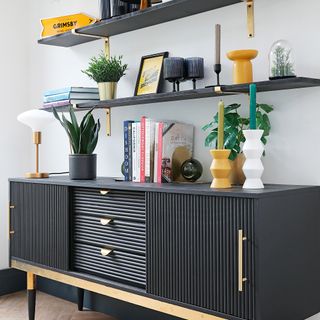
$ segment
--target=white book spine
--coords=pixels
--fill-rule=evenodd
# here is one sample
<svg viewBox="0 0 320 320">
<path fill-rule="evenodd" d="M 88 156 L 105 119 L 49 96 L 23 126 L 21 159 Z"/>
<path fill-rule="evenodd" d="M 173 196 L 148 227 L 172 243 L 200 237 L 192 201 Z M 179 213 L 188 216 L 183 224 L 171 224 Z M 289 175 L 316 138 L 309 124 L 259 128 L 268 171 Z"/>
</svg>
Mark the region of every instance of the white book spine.
<svg viewBox="0 0 320 320">
<path fill-rule="evenodd" d="M 158 181 L 158 176 L 157 172 L 158 168 L 158 152 L 159 152 L 158 148 L 159 144 L 158 145 L 159 128 L 159 122 L 155 123 L 155 128 L 154 151 L 154 182 L 157 183 Z"/>
<path fill-rule="evenodd" d="M 136 181 L 134 182 L 140 182 L 140 153 L 141 139 L 141 124 L 140 122 L 136 124 L 136 143 L 137 141 L 136 148 L 137 152 L 136 153 Z"/>
<path fill-rule="evenodd" d="M 145 143 L 145 173 L 146 181 L 147 183 L 151 182 L 150 179 L 151 174 L 150 167 L 150 159 L 151 153 L 150 155 L 151 149 L 151 120 L 147 118 L 146 120 L 146 124 Z"/>
<path fill-rule="evenodd" d="M 137 125 L 138 124 L 134 123 L 132 125 L 132 181 L 136 181 L 137 176 L 136 167 L 136 163 L 137 157 L 136 159 L 137 147 L 137 133 L 136 131 Z"/>
</svg>

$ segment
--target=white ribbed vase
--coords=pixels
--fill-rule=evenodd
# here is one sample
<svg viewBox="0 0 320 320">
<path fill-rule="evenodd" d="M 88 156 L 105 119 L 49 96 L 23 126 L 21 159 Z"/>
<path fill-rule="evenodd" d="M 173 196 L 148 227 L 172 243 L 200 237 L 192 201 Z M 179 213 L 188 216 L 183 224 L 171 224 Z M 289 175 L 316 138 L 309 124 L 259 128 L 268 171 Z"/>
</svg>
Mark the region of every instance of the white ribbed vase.
<svg viewBox="0 0 320 320">
<path fill-rule="evenodd" d="M 261 140 L 263 134 L 263 130 L 244 130 L 243 132 L 246 139 L 243 148 L 243 152 L 246 158 L 243 168 L 243 171 L 246 177 L 246 180 L 243 186 L 244 189 L 263 189 L 264 187 L 261 179 L 264 169 L 261 159 L 264 151 L 264 146 Z"/>
</svg>

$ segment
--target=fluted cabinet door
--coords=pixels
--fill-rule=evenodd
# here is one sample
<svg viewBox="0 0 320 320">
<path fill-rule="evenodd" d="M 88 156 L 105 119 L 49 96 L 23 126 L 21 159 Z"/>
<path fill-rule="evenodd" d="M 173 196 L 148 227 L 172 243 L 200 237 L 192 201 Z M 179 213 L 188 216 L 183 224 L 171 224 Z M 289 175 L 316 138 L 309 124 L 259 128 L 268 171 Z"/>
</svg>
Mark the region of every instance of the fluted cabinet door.
<svg viewBox="0 0 320 320">
<path fill-rule="evenodd" d="M 63 270 L 69 270 L 69 192 L 68 187 L 52 185 L 12 182 L 10 185 L 10 204 L 15 207 L 11 209 L 11 230 L 15 231 L 11 236 L 11 257 L 20 259 Z"/>
<path fill-rule="evenodd" d="M 147 291 L 152 294 L 209 310 L 243 319 L 255 319 L 254 287 L 255 274 L 254 269 L 254 246 L 253 217 L 255 204 L 253 199 L 158 193 L 147 193 Z"/>
</svg>

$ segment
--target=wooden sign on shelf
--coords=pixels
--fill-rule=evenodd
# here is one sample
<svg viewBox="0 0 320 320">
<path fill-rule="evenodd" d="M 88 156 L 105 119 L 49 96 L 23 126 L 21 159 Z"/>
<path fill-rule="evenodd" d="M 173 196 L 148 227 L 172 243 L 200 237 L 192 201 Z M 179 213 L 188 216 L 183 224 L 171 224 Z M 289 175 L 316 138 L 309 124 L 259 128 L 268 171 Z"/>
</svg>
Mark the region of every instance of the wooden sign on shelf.
<svg viewBox="0 0 320 320">
<path fill-rule="evenodd" d="M 93 24 L 98 20 L 86 14 L 79 13 L 79 14 L 70 15 L 51 18 L 46 19 L 42 19 L 41 22 L 43 29 L 41 35 L 42 38 L 59 34 L 67 32 L 71 30 Z"/>
</svg>

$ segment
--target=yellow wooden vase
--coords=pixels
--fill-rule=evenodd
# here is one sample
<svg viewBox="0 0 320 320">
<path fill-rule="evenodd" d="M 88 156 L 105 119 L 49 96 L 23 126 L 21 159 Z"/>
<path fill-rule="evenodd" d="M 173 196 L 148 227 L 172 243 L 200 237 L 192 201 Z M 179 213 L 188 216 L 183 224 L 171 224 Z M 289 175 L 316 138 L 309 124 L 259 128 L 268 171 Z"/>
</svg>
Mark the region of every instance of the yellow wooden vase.
<svg viewBox="0 0 320 320">
<path fill-rule="evenodd" d="M 235 50 L 227 53 L 227 57 L 231 60 L 234 61 L 233 72 L 233 83 L 236 84 L 249 83 L 253 82 L 253 75 L 252 64 L 251 60 L 252 60 L 257 57 L 259 51 L 255 50 Z"/>
<path fill-rule="evenodd" d="M 211 188 L 220 188 L 218 189 L 227 188 L 231 188 L 231 183 L 229 178 L 231 171 L 231 167 L 229 159 L 228 159 L 230 155 L 231 151 L 231 150 L 224 149 L 220 150 L 212 149 L 214 150 L 210 150 L 210 152 L 213 158 L 213 161 L 210 168 L 212 176 L 213 176 L 213 181 L 211 185 Z"/>
</svg>

